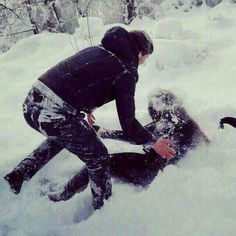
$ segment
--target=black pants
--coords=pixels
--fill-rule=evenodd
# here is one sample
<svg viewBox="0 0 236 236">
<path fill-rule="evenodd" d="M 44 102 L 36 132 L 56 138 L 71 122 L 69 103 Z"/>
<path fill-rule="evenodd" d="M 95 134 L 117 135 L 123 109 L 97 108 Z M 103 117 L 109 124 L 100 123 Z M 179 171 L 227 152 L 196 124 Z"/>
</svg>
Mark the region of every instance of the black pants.
<svg viewBox="0 0 236 236">
<path fill-rule="evenodd" d="M 162 168 L 161 164 L 159 160 L 160 159 L 155 156 L 147 153 L 145 154 L 129 152 L 124 153 L 115 153 L 110 155 L 110 164 L 111 176 L 119 179 L 127 183 L 131 183 L 137 185 L 143 186 L 144 187 L 150 184 L 154 179 Z M 65 185 L 62 193 L 65 196 L 70 196 L 68 199 L 73 196 L 76 192 L 80 192 L 84 190 L 87 186 L 89 181 L 87 169 L 85 165 L 81 170 L 74 175 Z"/>
<path fill-rule="evenodd" d="M 27 122 L 30 126 L 49 138 L 44 142 L 32 153 L 16 167 L 24 171 L 25 170 L 26 179 L 29 179 L 44 165 L 57 153 L 64 148 L 76 155 L 83 161 L 86 163 L 93 197 L 93 205 L 95 209 L 100 208 L 103 204 L 103 199 L 108 198 L 111 194 L 111 186 L 109 166 L 109 156 L 106 148 L 97 136 L 96 133 L 83 118 L 80 113 L 76 114 L 72 113 L 69 105 L 65 103 L 59 105 L 59 104 L 42 94 L 36 89 L 34 88 L 30 90 L 23 106 L 24 108 L 24 116 Z M 48 153 L 49 150 L 54 153 Z M 53 149 L 49 147 L 53 145 Z"/>
</svg>

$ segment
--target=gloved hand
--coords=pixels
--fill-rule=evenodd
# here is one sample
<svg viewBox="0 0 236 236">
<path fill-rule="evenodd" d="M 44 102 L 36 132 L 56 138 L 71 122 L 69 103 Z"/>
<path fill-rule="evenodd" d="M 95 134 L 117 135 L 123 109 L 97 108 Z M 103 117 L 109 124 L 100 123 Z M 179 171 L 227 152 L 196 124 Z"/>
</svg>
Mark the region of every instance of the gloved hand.
<svg viewBox="0 0 236 236">
<path fill-rule="evenodd" d="M 158 154 L 164 159 L 168 160 L 174 157 L 175 153 L 176 153 L 174 149 L 169 146 L 172 144 L 172 143 L 170 139 L 165 139 L 161 137 L 161 138 L 158 139 L 152 146 L 152 147 L 156 152 Z"/>
</svg>

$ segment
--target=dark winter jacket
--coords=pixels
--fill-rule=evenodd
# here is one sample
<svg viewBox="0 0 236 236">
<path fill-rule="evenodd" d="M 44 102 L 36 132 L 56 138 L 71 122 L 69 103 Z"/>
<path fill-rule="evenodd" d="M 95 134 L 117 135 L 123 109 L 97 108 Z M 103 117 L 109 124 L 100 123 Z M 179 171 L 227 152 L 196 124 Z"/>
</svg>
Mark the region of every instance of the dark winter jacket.
<svg viewBox="0 0 236 236">
<path fill-rule="evenodd" d="M 88 113 L 115 99 L 120 123 L 123 130 L 129 137 L 139 144 L 144 144 L 153 141 L 153 137 L 135 118 L 135 103 L 134 99 L 136 82 L 138 81 L 138 74 L 137 70 L 138 64 L 138 54 L 139 52 L 135 43 L 128 32 L 124 29 L 120 27 L 114 27 L 107 31 L 102 40 L 102 45 L 91 47 L 84 49 L 54 66 L 38 79 L 49 87 L 55 93 L 66 102 L 78 110 Z"/>
</svg>

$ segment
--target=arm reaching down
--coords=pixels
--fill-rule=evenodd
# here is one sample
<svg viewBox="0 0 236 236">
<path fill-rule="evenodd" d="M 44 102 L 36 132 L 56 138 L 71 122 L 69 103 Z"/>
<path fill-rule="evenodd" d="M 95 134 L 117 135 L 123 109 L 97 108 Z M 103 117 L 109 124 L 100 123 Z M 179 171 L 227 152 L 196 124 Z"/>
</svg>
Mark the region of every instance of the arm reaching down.
<svg viewBox="0 0 236 236">
<path fill-rule="evenodd" d="M 111 130 L 95 125 L 93 125 L 93 127 L 97 133 L 97 135 L 101 138 L 106 139 L 110 139 L 127 142 L 131 144 L 132 144 L 138 145 L 138 143 L 133 140 L 128 136 L 121 130 Z M 144 127 L 145 129 L 151 133 L 154 132 L 155 126 L 154 122 L 152 122 Z"/>
<path fill-rule="evenodd" d="M 114 88 L 115 92 L 116 102 L 117 111 L 121 127 L 125 135 L 132 139 L 135 143 L 140 144 L 146 144 L 155 141 L 155 137 L 147 130 L 143 127 L 135 117 L 135 100 L 134 98 L 137 79 L 137 74 L 136 77 L 134 73 L 127 71 L 125 73 L 118 77 L 114 83 Z"/>
<path fill-rule="evenodd" d="M 171 143 L 170 139 L 158 138 L 155 143 L 147 148 L 150 152 L 150 148 L 152 149 L 159 155 L 164 159 L 170 160 L 169 159 L 173 158 L 174 154 L 176 153 L 174 149 L 170 147 Z M 106 130 L 108 129 L 101 128 L 98 126 L 93 126 L 93 127 L 96 131 L 99 137 L 104 138 L 128 142 L 132 144 L 138 144 L 134 142 L 129 137 L 125 135 L 123 131 L 119 130 Z M 144 126 L 147 127 L 152 128 L 149 124 L 148 126 Z"/>
</svg>

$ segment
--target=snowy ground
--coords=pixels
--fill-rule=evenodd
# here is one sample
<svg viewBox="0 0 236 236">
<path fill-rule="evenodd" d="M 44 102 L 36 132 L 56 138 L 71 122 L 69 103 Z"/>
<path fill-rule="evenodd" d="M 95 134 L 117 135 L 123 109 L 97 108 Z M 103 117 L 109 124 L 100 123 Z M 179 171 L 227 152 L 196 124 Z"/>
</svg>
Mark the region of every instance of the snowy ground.
<svg viewBox="0 0 236 236">
<path fill-rule="evenodd" d="M 38 76 L 57 62 L 76 52 L 76 43 L 80 50 L 88 45 L 85 28 L 81 27 L 74 36 L 44 33 L 21 40 L 6 53 L 0 56 L 0 105 L 1 109 L 0 122 L 0 236 L 85 235 L 131 235 L 202 236 L 231 236 L 236 234 L 236 187 L 236 163 L 235 150 L 236 130 L 228 126 L 223 130 L 218 130 L 218 122 L 221 117 L 227 115 L 236 116 L 236 98 L 235 93 L 236 79 L 236 4 L 225 2 L 212 9 L 203 7 L 189 12 L 175 11 L 174 16 L 172 10 L 166 11 L 161 21 L 154 21 L 147 18 L 133 22 L 127 29 L 144 29 L 152 35 L 155 45 L 155 51 L 146 64 L 139 69 L 140 75 L 136 96 L 137 116 L 144 125 L 150 120 L 147 113 L 147 97 L 149 92 L 155 88 L 168 88 L 182 99 L 187 110 L 198 123 L 212 141 L 209 147 L 201 147 L 189 153 L 187 157 L 176 166 L 168 166 L 152 183 L 148 189 L 139 188 L 113 180 L 113 194 L 101 210 L 94 212 L 90 209 L 91 195 L 89 189 L 66 202 L 54 203 L 40 193 L 47 191 L 48 185 L 45 179 L 62 186 L 83 163 L 67 151 L 63 151 L 31 180 L 23 185 L 22 192 L 16 196 L 9 190 L 2 177 L 7 173 L 45 138 L 27 126 L 22 116 L 22 103 L 29 89 Z M 119 128 L 114 104 L 109 104 L 95 112 L 97 123 L 109 128 Z M 111 152 L 140 150 L 140 147 L 112 141 L 104 141 Z M 94 44 L 98 43 L 106 29 L 110 26 L 91 20 L 91 27 Z"/>
</svg>

